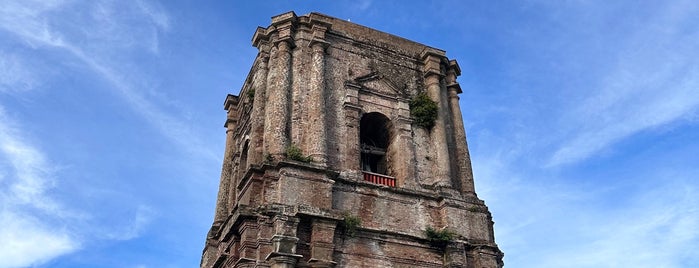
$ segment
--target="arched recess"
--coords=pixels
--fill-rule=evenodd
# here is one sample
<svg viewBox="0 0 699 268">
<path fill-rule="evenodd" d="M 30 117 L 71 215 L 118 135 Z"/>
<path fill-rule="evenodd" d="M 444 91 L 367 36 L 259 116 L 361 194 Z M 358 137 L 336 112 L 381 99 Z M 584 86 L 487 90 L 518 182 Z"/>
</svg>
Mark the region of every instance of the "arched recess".
<svg viewBox="0 0 699 268">
<path fill-rule="evenodd" d="M 239 181 L 244 176 L 247 170 L 248 166 L 248 158 L 249 144 L 250 142 L 249 137 L 246 136 L 243 146 L 241 150 L 239 166 Z"/>
<path fill-rule="evenodd" d="M 361 156 L 360 163 L 363 171 L 386 175 L 391 175 L 391 164 L 387 156 L 392 137 L 392 124 L 389 118 L 382 114 L 377 112 L 363 114 L 360 121 L 360 136 Z"/>
</svg>

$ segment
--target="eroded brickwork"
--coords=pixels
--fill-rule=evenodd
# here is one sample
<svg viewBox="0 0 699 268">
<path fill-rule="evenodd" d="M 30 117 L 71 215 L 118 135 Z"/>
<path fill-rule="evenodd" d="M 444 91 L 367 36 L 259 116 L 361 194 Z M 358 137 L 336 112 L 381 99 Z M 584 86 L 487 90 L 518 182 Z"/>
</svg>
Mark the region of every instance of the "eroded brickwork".
<svg viewBox="0 0 699 268">
<path fill-rule="evenodd" d="M 457 267 L 480 268 L 502 267 L 502 253 L 495 244 L 491 214 L 475 193 L 467 144 L 458 101 L 461 90 L 455 78 L 461 74 L 457 62 L 446 57 L 444 51 L 318 13 L 300 16 L 290 12 L 273 17 L 270 27 L 256 29 L 252 43 L 260 51 L 238 97 L 230 94 L 223 105 L 228 115 L 225 125 L 227 138 L 215 217 L 204 248 L 201 267 Z M 433 128 L 427 129 L 416 125 L 410 111 L 409 100 L 424 91 L 438 106 L 438 115 Z M 454 233 L 449 239 L 436 240 L 425 233 L 427 227 Z M 295 156 L 289 152 L 290 147 L 298 151 Z"/>
</svg>

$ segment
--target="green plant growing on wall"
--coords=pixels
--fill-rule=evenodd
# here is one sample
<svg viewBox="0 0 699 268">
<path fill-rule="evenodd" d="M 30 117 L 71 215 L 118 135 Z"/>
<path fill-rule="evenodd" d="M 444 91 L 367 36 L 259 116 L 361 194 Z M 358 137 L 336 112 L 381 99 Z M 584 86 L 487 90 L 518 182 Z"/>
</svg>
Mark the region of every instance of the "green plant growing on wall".
<svg viewBox="0 0 699 268">
<path fill-rule="evenodd" d="M 346 214 L 344 218 L 344 220 L 342 224 L 345 229 L 345 231 L 350 237 L 354 237 L 356 233 L 356 229 L 361 225 L 361 219 L 357 216 L 349 215 L 351 214 Z"/>
<path fill-rule="evenodd" d="M 255 89 L 249 89 L 247 92 L 247 97 L 250 99 L 248 100 L 254 101 Z"/>
<path fill-rule="evenodd" d="M 310 163 L 312 161 L 312 157 L 304 155 L 301 149 L 294 144 L 290 144 L 286 149 L 285 156 L 289 159 L 306 163 Z"/>
<path fill-rule="evenodd" d="M 270 154 L 268 152 L 265 156 L 265 162 L 270 163 L 272 163 L 274 161 L 274 157 Z"/>
<path fill-rule="evenodd" d="M 421 127 L 425 128 L 429 130 L 434 126 L 438 115 L 438 104 L 429 98 L 429 97 L 425 92 L 421 92 L 416 95 L 409 103 L 410 107 L 410 114 L 414 119 L 415 124 Z"/>
<path fill-rule="evenodd" d="M 436 229 L 432 227 L 428 226 L 425 230 L 425 234 L 432 245 L 439 247 L 444 247 L 450 242 L 454 241 L 457 235 L 456 233 L 450 230 L 445 228 L 441 230 Z"/>
</svg>

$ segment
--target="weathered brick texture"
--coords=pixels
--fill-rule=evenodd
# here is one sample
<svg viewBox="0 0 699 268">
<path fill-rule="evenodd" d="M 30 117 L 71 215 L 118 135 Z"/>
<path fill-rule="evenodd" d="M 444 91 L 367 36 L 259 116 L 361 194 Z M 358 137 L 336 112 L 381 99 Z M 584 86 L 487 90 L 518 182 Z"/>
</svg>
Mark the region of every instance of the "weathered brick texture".
<svg viewBox="0 0 699 268">
<path fill-rule="evenodd" d="M 214 222 L 206 240 L 200 267 L 452 267 L 485 268 L 503 267 L 502 254 L 494 240 L 492 216 L 475 192 L 466 137 L 458 101 L 461 90 L 456 79 L 461 73 L 457 62 L 447 58 L 444 51 L 342 20 L 316 13 L 300 16 L 289 12 L 273 17 L 270 27 L 256 29 L 252 43 L 260 51 L 238 97 L 230 94 L 223 105 L 227 112 L 225 153 Z M 409 100 L 424 91 L 439 109 L 433 128 L 426 129 L 415 124 L 410 112 Z M 435 239 L 424 231 L 428 228 L 451 231 L 447 239 Z"/>
</svg>

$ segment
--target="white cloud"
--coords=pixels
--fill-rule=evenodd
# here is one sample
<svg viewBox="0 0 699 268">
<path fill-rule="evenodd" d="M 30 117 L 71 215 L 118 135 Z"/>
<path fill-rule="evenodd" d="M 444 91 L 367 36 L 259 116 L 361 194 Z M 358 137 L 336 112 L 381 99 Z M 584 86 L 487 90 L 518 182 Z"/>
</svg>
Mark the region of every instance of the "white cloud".
<svg viewBox="0 0 699 268">
<path fill-rule="evenodd" d="M 683 267 L 682 262 L 688 260 L 699 261 L 694 254 L 698 248 L 696 244 L 699 240 L 699 211 L 696 206 L 699 202 L 697 189 L 680 182 L 673 182 L 659 189 L 645 191 L 634 198 L 621 210 L 606 210 L 592 211 L 586 217 L 589 221 L 571 229 L 571 235 L 577 238 L 577 245 L 564 247 L 559 253 L 543 256 L 543 267 Z"/>
<path fill-rule="evenodd" d="M 35 88 L 39 82 L 39 80 L 34 73 L 30 71 L 22 59 L 14 55 L 0 51 L 0 92 L 10 93 L 15 92 L 22 92 Z"/>
<path fill-rule="evenodd" d="M 147 205 L 138 205 L 132 218 L 122 217 L 119 221 L 106 224 L 94 215 L 84 213 L 65 206 L 63 200 L 53 197 L 52 193 L 57 184 L 54 180 L 57 169 L 38 148 L 30 143 L 15 121 L 7 115 L 0 106 L 0 227 L 0 268 L 9 267 L 23 267 L 40 264 L 60 256 L 80 250 L 87 239 L 130 240 L 140 236 L 155 216 L 155 211 Z"/>
<path fill-rule="evenodd" d="M 699 208 L 699 189 L 694 181 L 696 170 L 677 171 L 672 168 L 650 168 L 654 172 L 636 171 L 643 174 L 632 179 L 620 178 L 612 181 L 596 178 L 584 181 L 557 178 L 550 174 L 530 172 L 513 162 L 503 161 L 500 157 L 474 160 L 474 170 L 479 196 L 485 200 L 493 213 L 495 223 L 496 241 L 505 253 L 505 265 L 512 267 L 568 267 L 573 268 L 596 267 L 689 267 L 683 263 L 699 263 L 699 258 L 695 254 L 699 248 Z"/>
<path fill-rule="evenodd" d="M 699 44 L 699 26 L 695 20 L 689 19 L 695 16 L 697 7 L 691 4 L 685 8 L 673 8 L 671 4 L 666 10 L 658 10 L 657 15 L 634 25 L 634 31 L 619 39 L 625 41 L 621 44 L 609 44 L 614 56 L 607 60 L 614 66 L 606 76 L 597 77 L 600 82 L 591 81 L 580 91 L 590 91 L 589 95 L 581 102 L 571 103 L 571 107 L 579 107 L 571 110 L 563 118 L 570 136 L 553 154 L 547 165 L 553 166 L 581 161 L 625 138 L 640 132 L 684 120 L 691 119 L 699 109 L 699 54 L 695 47 Z"/>
<path fill-rule="evenodd" d="M 49 224 L 29 215 L 16 213 L 3 209 L 0 213 L 0 250 L 0 267 L 24 267 L 37 265 L 59 256 L 67 254 L 79 249 L 80 243 L 66 231 L 59 227 Z"/>
<path fill-rule="evenodd" d="M 116 1 L 91 2 L 77 7 L 74 2 L 52 1 L 11 1 L 0 5 L 0 33 L 5 39 L 1 43 L 0 53 L 0 92 L 21 93 L 44 83 L 45 76 L 28 55 L 20 54 L 34 51 L 71 57 L 76 61 L 69 64 L 60 61 L 58 68 L 74 68 L 76 63 L 92 71 L 111 85 L 110 89 L 117 93 L 134 110 L 175 143 L 201 156 L 213 156 L 199 145 L 189 129 L 171 111 L 165 112 L 155 103 L 146 98 L 153 89 L 139 85 L 139 71 L 131 67 L 139 62 L 128 62 L 129 56 L 147 51 L 153 54 L 158 54 L 158 35 L 170 27 L 169 17 L 156 3 L 144 2 L 125 6 Z M 135 206 L 133 218 L 78 211 L 83 207 L 66 207 L 72 200 L 59 198 L 53 191 L 62 186 L 54 180 L 60 170 L 32 141 L 17 122 L 0 110 L 0 267 L 23 267 L 36 265 L 79 250 L 93 240 L 129 240 L 141 236 L 155 216 L 155 211 L 145 204 L 125 204 L 123 210 L 130 210 L 129 206 Z M 91 202 L 101 202 L 93 197 L 84 196 Z M 22 49 L 6 49 L 17 45 L 23 45 Z M 105 224 L 104 220 L 112 220 L 116 217 L 118 221 Z M 21 97 L 20 93 L 12 96 Z"/>
<path fill-rule="evenodd" d="M 170 18 L 161 6 L 156 2 L 147 2 L 142 0 L 137 2 L 138 6 L 144 14 L 145 14 L 149 17 L 151 21 L 161 29 L 167 31 L 170 29 Z"/>
<path fill-rule="evenodd" d="M 69 53 L 113 86 L 110 88 L 117 92 L 134 110 L 140 114 L 166 137 L 189 152 L 211 159 L 216 159 L 217 154 L 208 150 L 192 132 L 191 128 L 184 124 L 181 119 L 173 115 L 175 111 L 164 112 L 157 103 L 146 98 L 154 89 L 146 82 L 130 80 L 141 75 L 133 66 L 139 63 L 125 60 L 126 56 L 137 52 L 143 47 L 154 53 L 158 52 L 158 35 L 160 30 L 167 31 L 171 25 L 168 16 L 157 4 L 140 1 L 134 10 L 124 9 L 120 2 L 110 1 L 101 1 L 91 5 L 89 17 L 81 14 L 82 10 L 73 10 L 69 3 L 16 2 L 0 7 L 0 28 L 14 34 L 25 43 L 37 49 L 44 48 L 59 49 Z M 58 20 L 59 16 L 76 17 L 86 21 L 75 21 L 64 25 Z M 15 84 L 26 82 L 25 81 L 7 81 Z M 28 84 L 37 80 L 26 80 Z M 33 71 L 25 69 L 25 74 Z M 82 27 L 89 24 L 93 27 Z"/>
<path fill-rule="evenodd" d="M 51 198 L 47 193 L 52 187 L 52 172 L 54 168 L 48 164 L 43 154 L 37 148 L 20 138 L 23 134 L 13 126 L 13 120 L 7 117 L 0 106 L 0 170 L 3 175 L 0 187 L 0 202 L 1 206 L 0 215 L 0 245 L 0 267 L 20 267 L 38 264 L 61 255 L 75 251 L 80 247 L 80 243 L 64 225 L 56 224 L 57 220 L 71 217 L 75 214 L 67 210 L 57 201 Z"/>
<path fill-rule="evenodd" d="M 148 224 L 152 221 L 155 216 L 155 211 L 151 208 L 144 205 L 139 205 L 137 209 L 133 218 L 128 225 L 124 226 L 121 228 L 112 228 L 112 230 L 106 230 L 106 238 L 114 240 L 129 240 L 140 236 L 144 231 Z"/>
</svg>

